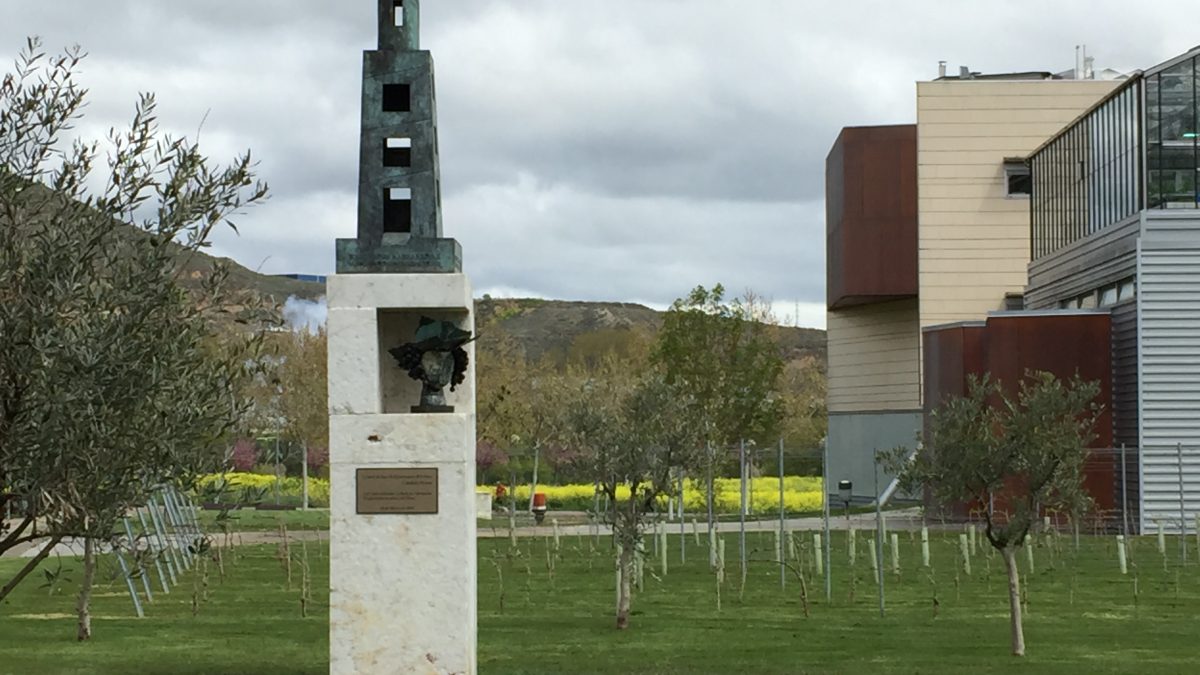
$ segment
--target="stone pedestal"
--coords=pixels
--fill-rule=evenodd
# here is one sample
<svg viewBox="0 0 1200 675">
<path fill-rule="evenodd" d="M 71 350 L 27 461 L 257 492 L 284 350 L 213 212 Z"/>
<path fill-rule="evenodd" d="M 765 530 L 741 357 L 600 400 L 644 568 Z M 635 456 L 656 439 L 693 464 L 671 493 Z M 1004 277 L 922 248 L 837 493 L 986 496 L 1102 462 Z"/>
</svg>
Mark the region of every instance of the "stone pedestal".
<svg viewBox="0 0 1200 675">
<path fill-rule="evenodd" d="M 411 339 L 420 316 L 451 320 L 473 332 L 473 306 L 469 282 L 463 274 L 361 274 L 329 277 L 328 302 L 331 505 L 330 554 L 330 630 L 331 674 L 412 673 L 476 673 L 476 554 L 474 350 L 468 347 L 472 362 L 465 382 L 446 398 L 454 413 L 422 414 L 409 411 L 419 398 L 420 386 L 396 366 L 387 349 Z M 436 469 L 436 513 L 402 513 L 364 514 L 359 492 L 360 469 Z M 420 510 L 429 510 L 429 499 L 423 499 Z"/>
</svg>

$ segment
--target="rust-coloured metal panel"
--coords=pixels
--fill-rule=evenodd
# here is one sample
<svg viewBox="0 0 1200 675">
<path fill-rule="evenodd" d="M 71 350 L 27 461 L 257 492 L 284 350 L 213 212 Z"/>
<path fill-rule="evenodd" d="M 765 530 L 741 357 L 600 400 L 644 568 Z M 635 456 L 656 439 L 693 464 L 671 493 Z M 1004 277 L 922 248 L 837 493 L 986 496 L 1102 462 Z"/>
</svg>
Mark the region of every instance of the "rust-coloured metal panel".
<svg viewBox="0 0 1200 675">
<path fill-rule="evenodd" d="M 947 327 L 925 331 L 923 336 L 925 405 L 925 412 L 930 412 L 949 396 L 962 396 L 966 394 L 969 376 L 982 374 L 984 368 L 983 357 L 984 325 L 980 324 L 955 324 Z"/>
<path fill-rule="evenodd" d="M 873 127 L 847 127 L 842 130 L 826 161 L 827 303 L 830 309 L 916 296 L 918 289 L 917 266 L 917 194 L 916 125 L 896 125 Z"/>
<path fill-rule="evenodd" d="M 1092 447 L 1099 449 L 1085 464 L 1085 486 L 1101 511 L 1114 508 L 1117 496 L 1114 489 L 1117 466 L 1112 452 L 1112 420 L 1111 317 L 1106 313 L 1016 313 L 989 317 L 985 325 L 957 324 L 926 330 L 923 337 L 924 355 L 924 396 L 926 416 L 948 396 L 960 396 L 966 394 L 969 375 L 986 372 L 999 381 L 1009 396 L 1016 393 L 1027 372 L 1048 371 L 1063 380 L 1078 374 L 1084 379 L 1098 381 L 1101 389 L 1097 402 L 1103 406 Z M 959 507 L 959 514 L 965 515 L 966 507 Z"/>
<path fill-rule="evenodd" d="M 1000 381 L 1007 392 L 1014 395 L 1027 371 L 1044 371 L 1052 373 L 1060 379 L 1068 379 L 1077 374 L 1085 380 L 1098 382 L 1101 390 L 1096 402 L 1104 406 L 1095 428 L 1096 437 L 1091 447 L 1108 449 L 1112 447 L 1112 417 L 1111 317 L 1107 313 L 1081 314 L 1056 314 L 1015 315 L 991 317 L 987 322 L 987 349 L 986 360 L 989 371 Z M 1100 509 L 1112 509 L 1116 506 L 1115 482 L 1114 478 L 1117 467 L 1112 452 L 1098 452 L 1089 459 L 1085 467 L 1085 486 Z"/>
</svg>

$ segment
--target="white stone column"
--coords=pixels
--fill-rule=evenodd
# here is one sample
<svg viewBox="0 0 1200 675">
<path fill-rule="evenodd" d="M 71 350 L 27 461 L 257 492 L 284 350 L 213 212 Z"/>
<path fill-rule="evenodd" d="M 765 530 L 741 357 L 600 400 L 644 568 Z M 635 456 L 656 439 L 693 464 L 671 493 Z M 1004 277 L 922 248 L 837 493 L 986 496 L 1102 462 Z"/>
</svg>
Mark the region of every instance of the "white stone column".
<svg viewBox="0 0 1200 675">
<path fill-rule="evenodd" d="M 467 347 L 472 361 L 464 383 L 446 395 L 454 413 L 413 414 L 409 408 L 418 403 L 420 386 L 399 369 L 387 350 L 411 339 L 420 316 L 453 321 L 473 332 L 473 305 L 469 282 L 463 274 L 357 274 L 329 277 L 327 295 L 328 305 L 331 504 L 330 555 L 330 672 L 335 674 L 410 673 L 476 673 L 476 558 L 474 349 Z M 436 514 L 359 514 L 357 482 L 359 469 L 437 469 Z"/>
</svg>

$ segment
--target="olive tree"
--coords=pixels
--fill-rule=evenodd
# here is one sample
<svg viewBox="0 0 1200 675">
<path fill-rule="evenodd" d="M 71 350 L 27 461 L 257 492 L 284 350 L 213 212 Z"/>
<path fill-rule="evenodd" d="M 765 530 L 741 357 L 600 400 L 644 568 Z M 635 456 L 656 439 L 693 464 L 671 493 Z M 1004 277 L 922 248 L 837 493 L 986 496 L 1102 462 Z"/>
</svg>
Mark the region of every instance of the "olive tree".
<svg viewBox="0 0 1200 675">
<path fill-rule="evenodd" d="M 562 441 L 586 455 L 601 491 L 608 497 L 612 507 L 608 514 L 618 548 L 619 589 L 616 625 L 618 629 L 628 628 L 630 619 L 635 555 L 649 524 L 659 496 L 670 492 L 673 487 L 671 473 L 675 467 L 693 468 L 703 460 L 703 453 L 698 450 L 698 436 L 684 413 L 686 403 L 659 373 L 650 372 L 635 379 L 614 373 L 582 378 L 564 394 L 565 406 Z"/>
<path fill-rule="evenodd" d="M 233 387 L 256 342 L 250 331 L 224 331 L 221 327 L 255 319 L 230 313 L 220 266 L 196 275 L 192 257 L 234 213 L 265 198 L 266 186 L 256 182 L 248 152 L 224 167 L 213 167 L 192 141 L 163 134 L 158 129 L 153 96 L 140 97 L 129 129 L 110 132 L 106 145 L 71 138 L 87 97 L 75 76 L 82 54 L 76 49 L 49 58 L 32 39 L 0 84 L 0 490 L 15 504 L 16 522 L 0 536 L 0 551 L 47 536 L 50 543 L 0 590 L 0 599 L 41 562 L 54 543 L 68 536 L 85 541 L 78 633 L 80 640 L 91 637 L 89 604 L 97 540 L 110 539 L 121 518 L 164 483 L 186 484 L 201 472 L 220 468 L 227 435 L 242 408 Z"/>
<path fill-rule="evenodd" d="M 908 451 L 902 448 L 885 457 L 885 463 L 900 475 L 902 485 L 908 490 L 923 490 L 936 505 L 959 506 L 973 503 L 983 507 L 986 539 L 1002 555 L 1008 576 L 1012 648 L 1013 655 L 1024 656 L 1025 650 L 1020 599 L 1020 579 L 1015 556 L 1038 517 L 1039 509 L 1049 508 L 1079 513 L 1088 499 L 1083 487 L 1083 470 L 1100 408 L 1095 402 L 1100 386 L 1076 377 L 1065 383 L 1048 372 L 1029 373 L 1012 394 L 1005 391 L 999 382 L 987 375 L 970 379 L 967 396 L 949 398 L 933 412 L 926 442 L 909 461 Z"/>
</svg>

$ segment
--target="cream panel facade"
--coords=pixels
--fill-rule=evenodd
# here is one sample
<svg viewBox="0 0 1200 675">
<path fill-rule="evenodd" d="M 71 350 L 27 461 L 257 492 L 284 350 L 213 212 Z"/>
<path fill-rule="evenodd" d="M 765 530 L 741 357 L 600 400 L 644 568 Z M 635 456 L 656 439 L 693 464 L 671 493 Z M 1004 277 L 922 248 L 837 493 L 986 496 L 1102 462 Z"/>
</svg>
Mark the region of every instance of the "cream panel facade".
<svg viewBox="0 0 1200 675">
<path fill-rule="evenodd" d="M 863 411 L 910 410 L 920 407 L 920 393 L 918 305 L 916 299 L 874 304 L 831 311 L 827 313 L 828 347 L 828 405 L 831 413 Z"/>
<path fill-rule="evenodd" d="M 919 312 L 918 328 L 957 321 L 983 319 L 987 312 L 1003 309 L 1005 293 L 1021 293 L 1026 283 L 1026 268 L 1029 258 L 1029 200 L 1006 197 L 1005 157 L 1024 157 L 1115 87 L 1116 81 L 957 81 L 919 82 L 917 86 Z"/>
</svg>

